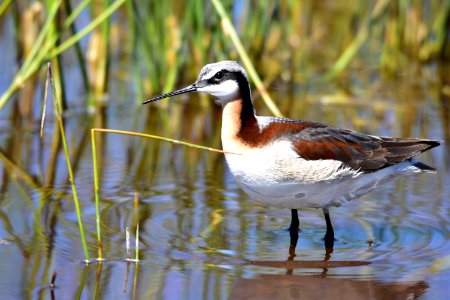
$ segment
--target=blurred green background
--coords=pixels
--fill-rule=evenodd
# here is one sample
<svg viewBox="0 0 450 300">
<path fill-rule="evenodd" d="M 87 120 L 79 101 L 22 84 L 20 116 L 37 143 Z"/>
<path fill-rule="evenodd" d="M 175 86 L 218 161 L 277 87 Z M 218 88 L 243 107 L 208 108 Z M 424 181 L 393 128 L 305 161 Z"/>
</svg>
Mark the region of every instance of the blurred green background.
<svg viewBox="0 0 450 300">
<path fill-rule="evenodd" d="M 0 107 L 5 105 L 13 95 L 21 105 L 24 115 L 33 111 L 32 103 L 42 99 L 42 92 L 36 91 L 44 79 L 45 63 L 50 60 L 57 71 L 58 83 L 65 105 L 83 105 L 89 109 L 114 97 L 132 99 L 138 104 L 145 97 L 170 90 L 181 83 L 193 81 L 203 64 L 226 59 L 241 60 L 226 30 L 221 26 L 222 20 L 213 1 L 67 1 L 11 1 L 5 0 L 0 7 L 3 70 L 0 83 L 2 95 Z M 448 83 L 449 37 L 449 1 L 393 1 L 223 1 L 223 5 L 237 32 L 244 47 L 267 87 L 274 85 L 305 86 L 324 81 L 339 88 L 339 92 L 350 95 L 358 92 L 358 88 L 368 89 L 375 80 L 412 79 L 423 73 L 424 69 L 434 68 L 434 77 Z M 442 93 L 449 94 L 445 87 Z"/>
</svg>

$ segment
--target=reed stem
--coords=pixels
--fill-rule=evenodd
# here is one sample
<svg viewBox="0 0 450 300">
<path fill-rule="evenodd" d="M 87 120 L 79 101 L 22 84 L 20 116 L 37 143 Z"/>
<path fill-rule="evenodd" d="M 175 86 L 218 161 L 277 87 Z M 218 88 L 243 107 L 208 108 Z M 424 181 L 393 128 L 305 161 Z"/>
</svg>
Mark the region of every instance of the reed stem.
<svg viewBox="0 0 450 300">
<path fill-rule="evenodd" d="M 87 246 L 84 230 L 83 223 L 81 216 L 81 211 L 79 203 L 78 195 L 75 183 L 73 172 L 71 165 L 67 142 L 65 132 L 64 126 L 61 113 L 61 108 L 59 103 L 57 94 L 50 63 L 48 63 L 47 74 L 47 80 L 50 80 L 51 85 L 52 89 L 52 96 L 55 108 L 55 114 L 60 131 L 61 137 L 63 144 L 64 152 L 69 175 L 69 182 L 70 180 L 72 190 L 74 203 L 77 216 L 82 245 L 85 257 L 85 262 L 90 262 L 90 259 Z"/>
<path fill-rule="evenodd" d="M 281 112 L 271 98 L 256 71 L 252 63 L 250 58 L 240 40 L 229 18 L 226 13 L 224 8 L 222 4 L 219 0 L 211 0 L 217 12 L 222 20 L 222 25 L 225 34 L 230 36 L 231 40 L 239 54 L 246 69 L 250 77 L 261 94 L 262 98 L 266 105 L 273 114 L 278 117 L 282 117 L 283 116 Z"/>
<path fill-rule="evenodd" d="M 91 129 L 92 156 L 93 163 L 94 181 L 94 192 L 96 212 L 96 225 L 97 233 L 98 255 L 98 259 L 101 260 L 103 259 L 102 247 L 101 234 L 100 206 L 99 183 L 98 171 L 97 154 L 97 150 L 95 136 L 96 129 Z"/>
</svg>

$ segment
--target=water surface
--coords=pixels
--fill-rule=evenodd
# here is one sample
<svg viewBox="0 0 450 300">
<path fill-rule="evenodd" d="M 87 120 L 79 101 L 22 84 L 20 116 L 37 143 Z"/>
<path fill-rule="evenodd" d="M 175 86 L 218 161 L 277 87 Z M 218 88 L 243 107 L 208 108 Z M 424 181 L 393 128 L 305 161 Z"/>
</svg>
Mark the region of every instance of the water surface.
<svg viewBox="0 0 450 300">
<path fill-rule="evenodd" d="M 421 156 L 422 160 L 438 169 L 438 174 L 424 174 L 396 179 L 364 197 L 330 211 L 337 240 L 332 254 L 324 249 L 322 238 L 325 233 L 325 223 L 320 210 L 300 211 L 301 231 L 295 257 L 288 257 L 290 211 L 261 206 L 247 197 L 236 185 L 221 154 L 207 152 L 158 141 L 111 134 L 102 135 L 100 140 L 101 174 L 101 211 L 105 262 L 85 265 L 62 150 L 52 150 L 55 123 L 51 116 L 47 121 L 44 138 L 40 141 L 37 122 L 21 122 L 2 114 L 1 143 L 0 263 L 3 271 L 0 275 L 0 290 L 3 299 L 24 298 L 49 298 L 51 277 L 56 272 L 54 296 L 58 299 L 89 298 L 144 298 L 195 299 L 202 298 L 217 299 L 254 297 L 267 298 L 331 297 L 335 295 L 355 299 L 362 297 L 383 298 L 421 296 L 426 299 L 442 299 L 449 294 L 450 267 L 449 216 L 450 185 L 448 145 L 444 145 Z M 338 97 L 314 92 L 302 97 L 283 92 L 286 84 L 278 81 L 269 89 L 289 117 L 314 120 L 379 135 L 414 136 L 448 141 L 445 132 L 449 125 L 442 112 L 446 98 L 439 94 L 439 87 L 429 83 L 410 91 L 407 82 L 389 83 L 379 80 L 377 89 L 352 96 Z M 220 148 L 220 107 L 205 111 L 196 95 L 187 98 L 179 98 L 146 107 L 131 105 L 124 99 L 112 99 L 108 107 L 91 115 L 76 109 L 69 110 L 66 119 L 68 137 L 91 255 L 96 256 L 95 213 L 89 129 L 94 126 L 150 133 Z M 137 219 L 139 223 L 140 264 L 126 263 L 125 228 L 132 227 L 132 248 Z M 31 185 L 19 169 L 36 181 L 36 186 Z M 133 204 L 136 193 L 139 198 L 138 212 Z M 266 110 L 256 98 L 258 112 Z M 53 183 L 44 189 L 46 179 Z M 305 87 L 297 86 L 302 94 Z"/>
</svg>

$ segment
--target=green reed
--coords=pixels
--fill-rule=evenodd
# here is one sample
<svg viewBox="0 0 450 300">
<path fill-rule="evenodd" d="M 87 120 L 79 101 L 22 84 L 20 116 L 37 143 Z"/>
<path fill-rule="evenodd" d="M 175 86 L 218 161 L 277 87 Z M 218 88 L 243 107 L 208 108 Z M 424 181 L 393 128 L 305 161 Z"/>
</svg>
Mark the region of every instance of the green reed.
<svg viewBox="0 0 450 300">
<path fill-rule="evenodd" d="M 49 80 L 52 91 L 52 96 L 55 109 L 55 114 L 59 128 L 63 145 L 65 157 L 69 175 L 69 180 L 71 184 L 72 192 L 73 199 L 77 216 L 80 234 L 81 240 L 86 262 L 90 262 L 90 259 L 85 236 L 83 223 L 81 215 L 81 211 L 79 203 L 78 195 L 76 187 L 71 163 L 70 162 L 70 156 L 65 133 L 64 124 L 62 118 L 62 111 L 60 106 L 60 102 L 58 99 L 58 95 L 55 87 L 54 78 L 51 70 L 51 66 L 49 62 L 48 67 L 48 73 L 47 80 Z"/>
<path fill-rule="evenodd" d="M 94 192 L 96 212 L 96 223 L 97 235 L 98 255 L 98 259 L 101 260 L 103 259 L 102 243 L 101 234 L 101 228 L 100 205 L 100 195 L 99 182 L 98 171 L 97 154 L 97 150 L 95 136 L 95 130 L 91 128 L 91 135 L 92 157 L 93 164 L 94 182 Z"/>
<path fill-rule="evenodd" d="M 13 0 L 7 0 L 3 1 L 0 5 L 0 18 L 3 15 L 8 8 L 12 1 Z"/>
<path fill-rule="evenodd" d="M 245 66 L 250 77 L 254 81 L 257 88 L 261 93 L 262 97 L 264 101 L 267 106 L 275 116 L 281 117 L 282 115 L 277 106 L 276 106 L 266 90 L 251 61 L 250 58 L 240 40 L 230 20 L 227 15 L 225 10 L 222 4 L 219 0 L 211 0 L 217 12 L 220 16 L 222 20 L 222 26 L 225 34 L 230 36 L 230 38 L 239 54 Z"/>
<path fill-rule="evenodd" d="M 360 2 L 356 5 L 341 3 L 330 6 L 312 1 L 272 1 L 240 3 L 242 10 L 231 9 L 238 4 L 233 1 L 133 1 L 129 0 L 101 1 L 83 0 L 73 10 L 70 0 L 44 0 L 45 20 L 29 54 L 23 58 L 24 62 L 9 86 L 0 97 L 0 109 L 6 104 L 9 98 L 49 60 L 59 56 L 73 45 L 87 98 L 86 107 L 93 108 L 95 99 L 100 99 L 107 89 L 110 78 L 109 62 L 119 59 L 111 49 L 117 49 L 129 59 L 130 73 L 137 97 L 172 90 L 178 81 L 192 81 L 201 66 L 208 62 L 224 59 L 242 59 L 269 110 L 276 115 L 281 114 L 268 95 L 265 88 L 280 77 L 296 82 L 302 82 L 316 78 L 320 80 L 332 80 L 346 75 L 347 71 L 362 63 L 369 63 L 387 74 L 395 74 L 411 65 L 411 60 L 418 64 L 439 58 L 444 53 L 448 52 L 448 29 L 446 25 L 450 11 L 450 0 L 444 0 L 425 3 L 410 1 L 392 1 Z M 87 61 L 78 41 L 85 37 L 98 42 L 93 61 Z M 73 23 L 87 7 L 91 7 L 92 15 L 90 23 L 78 32 Z M 5 0 L 0 6 L 0 18 L 6 16 L 15 6 Z M 112 33 L 125 43 L 112 44 Z M 111 15 L 120 10 L 124 12 L 118 19 L 111 19 Z M 65 7 L 61 26 L 54 26 Z M 64 78 L 65 66 L 61 66 L 61 78 Z M 63 95 L 66 83 L 62 82 L 61 86 Z M 261 81 L 258 74 L 265 74 Z"/>
<path fill-rule="evenodd" d="M 134 194 L 134 198 L 133 202 L 134 210 L 133 216 L 134 222 L 133 222 L 136 229 L 135 238 L 135 262 L 139 262 L 139 195 L 136 191 Z"/>
<path fill-rule="evenodd" d="M 31 51 L 25 59 L 19 70 L 7 90 L 0 97 L 0 109 L 5 105 L 10 98 L 24 83 L 31 76 L 46 62 L 56 57 L 74 45 L 103 22 L 123 4 L 126 0 L 117 0 L 109 6 L 95 18 L 83 29 L 60 44 L 56 44 L 63 32 L 70 27 L 78 16 L 91 0 L 82 1 L 78 6 L 66 19 L 59 31 L 52 30 L 55 22 L 56 16 L 61 7 L 62 0 L 51 1 L 48 15 Z"/>
<path fill-rule="evenodd" d="M 87 107 L 94 107 L 93 99 L 92 90 L 90 85 L 87 67 L 86 60 L 83 54 L 83 49 L 82 51 L 79 41 L 74 44 L 77 59 L 83 82 L 83 85 L 86 92 L 86 103 Z M 72 6 L 69 0 L 64 0 L 64 7 L 68 15 L 72 15 L 73 11 Z M 74 23 L 71 23 L 69 26 L 71 35 L 76 35 L 76 29 Z"/>
</svg>

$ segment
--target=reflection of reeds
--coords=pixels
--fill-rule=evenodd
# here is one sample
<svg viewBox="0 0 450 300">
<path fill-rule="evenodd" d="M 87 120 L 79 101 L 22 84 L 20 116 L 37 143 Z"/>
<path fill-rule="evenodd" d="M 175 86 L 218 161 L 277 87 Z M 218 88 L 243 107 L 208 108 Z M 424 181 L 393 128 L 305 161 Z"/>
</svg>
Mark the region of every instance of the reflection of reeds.
<svg viewBox="0 0 450 300">
<path fill-rule="evenodd" d="M 134 199 L 133 203 L 134 209 L 133 217 L 134 221 L 133 223 L 136 229 L 135 240 L 135 261 L 138 262 L 139 260 L 139 196 L 137 192 L 135 192 L 134 195 Z"/>
<path fill-rule="evenodd" d="M 101 233 L 100 198 L 99 167 L 97 153 L 96 132 L 105 133 L 110 133 L 149 138 L 173 143 L 193 148 L 215 152 L 223 153 L 223 151 L 209 147 L 194 144 L 160 136 L 127 131 L 108 129 L 96 128 L 92 128 L 91 131 L 92 153 L 94 182 L 94 189 L 96 212 L 97 238 L 98 246 L 98 259 L 103 260 Z M 135 261 L 139 261 L 139 222 L 138 224 L 139 216 L 138 209 L 139 199 L 136 193 L 134 201 L 135 212 L 134 215 L 136 232 L 135 257 Z M 127 258 L 130 259 L 129 246 L 129 229 L 127 229 Z"/>
<path fill-rule="evenodd" d="M 89 270 L 90 265 L 85 265 L 83 271 L 83 272 L 79 281 L 79 285 L 76 293 L 74 299 L 81 299 L 82 293 L 88 276 Z"/>
</svg>

